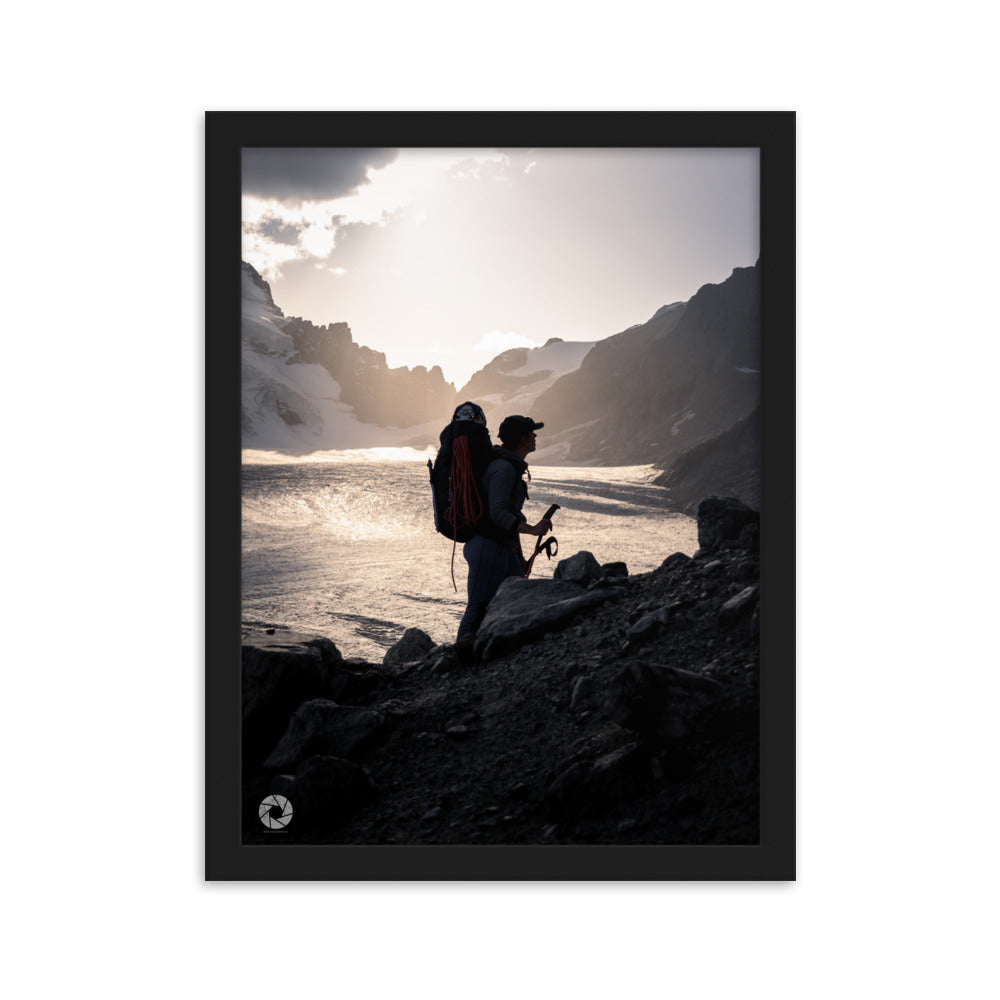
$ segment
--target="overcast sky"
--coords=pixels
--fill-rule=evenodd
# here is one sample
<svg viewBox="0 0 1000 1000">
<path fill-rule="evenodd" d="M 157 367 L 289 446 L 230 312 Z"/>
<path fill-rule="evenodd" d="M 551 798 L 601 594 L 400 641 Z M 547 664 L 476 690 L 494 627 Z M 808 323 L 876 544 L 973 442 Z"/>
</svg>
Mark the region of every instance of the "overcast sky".
<svg viewBox="0 0 1000 1000">
<path fill-rule="evenodd" d="M 244 149 L 243 158 L 243 256 L 269 281 L 275 301 L 285 314 L 301 316 L 318 324 L 348 322 L 356 342 L 386 353 L 390 366 L 440 365 L 457 388 L 499 352 L 513 346 L 539 346 L 552 336 L 570 340 L 599 340 L 648 319 L 662 305 L 689 298 L 703 283 L 723 281 L 735 267 L 753 265 L 759 253 L 757 149 L 539 149 L 529 150 Z"/>
</svg>

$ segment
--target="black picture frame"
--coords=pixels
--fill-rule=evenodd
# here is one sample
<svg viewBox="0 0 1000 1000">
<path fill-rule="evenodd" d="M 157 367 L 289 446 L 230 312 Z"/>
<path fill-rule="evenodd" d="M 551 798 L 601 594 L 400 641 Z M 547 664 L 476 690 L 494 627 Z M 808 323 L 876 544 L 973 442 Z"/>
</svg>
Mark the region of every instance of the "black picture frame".
<svg viewBox="0 0 1000 1000">
<path fill-rule="evenodd" d="M 208 112 L 205 118 L 206 322 L 205 355 L 206 458 L 205 761 L 205 876 L 206 880 L 472 881 L 615 881 L 791 880 L 795 879 L 795 112 Z M 248 146 L 439 147 L 757 147 L 760 151 L 760 249 L 762 292 L 761 395 L 761 726 L 760 843 L 752 846 L 664 845 L 626 846 L 395 846 L 317 845 L 246 846 L 241 843 L 240 710 L 241 685 L 240 370 L 241 149 Z"/>
</svg>

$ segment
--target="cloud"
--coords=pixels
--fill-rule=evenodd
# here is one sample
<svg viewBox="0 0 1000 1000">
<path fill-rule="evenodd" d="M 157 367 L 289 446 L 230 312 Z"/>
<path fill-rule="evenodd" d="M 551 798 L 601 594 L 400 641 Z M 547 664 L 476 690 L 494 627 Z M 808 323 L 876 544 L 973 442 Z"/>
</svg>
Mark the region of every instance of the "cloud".
<svg viewBox="0 0 1000 1000">
<path fill-rule="evenodd" d="M 336 230 L 328 226 L 317 226 L 302 218 L 285 220 L 270 214 L 260 219 L 242 221 L 242 259 L 252 264 L 265 280 L 272 281 L 279 276 L 282 265 L 292 260 L 312 257 L 323 259 L 329 255 L 335 243 Z"/>
<path fill-rule="evenodd" d="M 244 225 L 242 237 L 242 259 L 252 265 L 265 280 L 272 281 L 280 274 L 281 266 L 286 263 L 302 256 L 296 245 L 269 240 L 255 229 Z"/>
<path fill-rule="evenodd" d="M 244 194 L 263 199 L 273 199 L 287 203 L 330 200 L 351 194 L 367 183 L 368 169 L 383 167 L 395 160 L 399 150 L 393 149 L 290 148 L 245 148 L 242 152 L 242 189 Z"/>
<path fill-rule="evenodd" d="M 289 206 L 272 199 L 264 201 L 244 194 L 242 201 L 243 260 L 250 262 L 266 280 L 273 281 L 279 276 L 282 265 L 290 260 L 313 258 L 324 261 L 331 254 L 336 244 L 343 217 L 334 213 L 330 207 L 333 203 L 306 202 L 296 207 Z"/>
<path fill-rule="evenodd" d="M 271 216 L 264 220 L 258 225 L 253 227 L 255 231 L 269 241 L 295 246 L 297 244 L 304 227 L 300 225 Z"/>
<path fill-rule="evenodd" d="M 498 330 L 494 330 L 483 334 L 475 346 L 474 350 L 495 355 L 514 348 L 520 347 L 535 348 L 541 345 L 527 337 L 512 331 L 503 332 Z"/>
<path fill-rule="evenodd" d="M 242 198 L 243 256 L 270 282 L 279 278 L 285 265 L 297 260 L 312 260 L 330 267 L 356 268 L 376 246 L 392 245 L 392 240 L 413 238 L 412 226 L 423 225 L 428 246 L 433 246 L 435 216 L 455 183 L 474 199 L 478 185 L 490 181 L 509 181 L 511 156 L 495 149 L 277 149 L 244 148 Z M 380 233 L 388 229 L 392 238 L 383 240 Z M 515 154 L 519 166 L 523 154 Z"/>
<path fill-rule="evenodd" d="M 510 162 L 506 154 L 495 150 L 489 151 L 464 152 L 456 156 L 446 167 L 447 175 L 454 180 L 488 180 L 507 181 Z"/>
</svg>

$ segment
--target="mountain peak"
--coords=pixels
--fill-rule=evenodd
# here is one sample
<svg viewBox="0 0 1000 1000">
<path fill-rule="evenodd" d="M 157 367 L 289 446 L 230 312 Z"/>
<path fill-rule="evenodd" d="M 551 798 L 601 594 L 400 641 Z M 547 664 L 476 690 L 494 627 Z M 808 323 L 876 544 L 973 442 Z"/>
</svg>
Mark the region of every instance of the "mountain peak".
<svg viewBox="0 0 1000 1000">
<path fill-rule="evenodd" d="M 245 261 L 241 262 L 243 298 L 260 301 L 270 308 L 277 309 L 269 285 L 261 276 L 252 265 Z M 281 316 L 281 310 L 277 311 Z"/>
</svg>

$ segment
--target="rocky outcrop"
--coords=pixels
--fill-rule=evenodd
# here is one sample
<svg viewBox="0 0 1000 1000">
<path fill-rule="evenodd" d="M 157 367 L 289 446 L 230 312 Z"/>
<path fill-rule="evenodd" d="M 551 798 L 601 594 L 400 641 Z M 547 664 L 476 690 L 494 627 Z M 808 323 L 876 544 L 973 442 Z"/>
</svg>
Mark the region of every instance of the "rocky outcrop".
<svg viewBox="0 0 1000 1000">
<path fill-rule="evenodd" d="M 243 752 L 246 760 L 257 763 L 269 752 L 286 729 L 293 712 L 304 702 L 315 698 L 336 699 L 361 697 L 371 686 L 372 680 L 344 661 L 342 655 L 330 639 L 286 631 L 271 634 L 256 632 L 245 638 L 242 650 L 242 694 Z"/>
<path fill-rule="evenodd" d="M 270 769 L 285 769 L 299 764 L 314 755 L 330 755 L 349 759 L 374 741 L 385 721 L 380 713 L 358 707 L 345 707 L 326 699 L 314 699 L 301 704 L 291 717 L 288 728 L 276 747 L 266 759 L 263 766 Z"/>
<path fill-rule="evenodd" d="M 385 354 L 355 343 L 348 324 L 341 322 L 320 327 L 300 317 L 291 317 L 283 327 L 283 332 L 292 338 L 295 350 L 288 362 L 303 364 L 316 363 L 325 368 L 340 387 L 340 402 L 351 405 L 359 421 L 387 427 L 405 427 L 440 418 L 454 409 L 457 398 L 454 386 L 446 381 L 439 365 L 429 369 L 423 366 L 392 368 L 388 366 Z"/>
<path fill-rule="evenodd" d="M 587 611 L 621 593 L 612 589 L 584 591 L 578 583 L 555 580 L 539 580 L 507 578 L 491 602 L 486 615 L 476 635 L 474 651 L 481 660 L 490 660 L 518 648 L 549 631 L 561 629 Z"/>
<path fill-rule="evenodd" d="M 755 537 L 751 532 L 744 536 L 743 530 L 759 526 L 760 515 L 737 498 L 708 497 L 700 502 L 697 515 L 699 548 L 702 552 L 711 553 L 722 547 L 745 544 Z"/>
<path fill-rule="evenodd" d="M 244 642 L 245 717 L 257 743 L 268 743 L 256 759 L 244 755 L 245 843 L 434 844 L 755 844 L 759 838 L 759 556 L 753 535 L 755 513 L 720 498 L 703 504 L 698 557 L 669 553 L 656 571 L 630 576 L 612 574 L 613 563 L 597 579 L 511 580 L 503 584 L 477 636 L 473 655 L 409 629 L 379 665 L 343 660 L 330 640 L 290 635 L 248 635 Z M 280 819 L 266 823 L 259 814 L 271 808 Z M 273 795 L 289 806 L 267 806 Z M 272 719 L 265 740 L 261 719 Z"/>
</svg>

